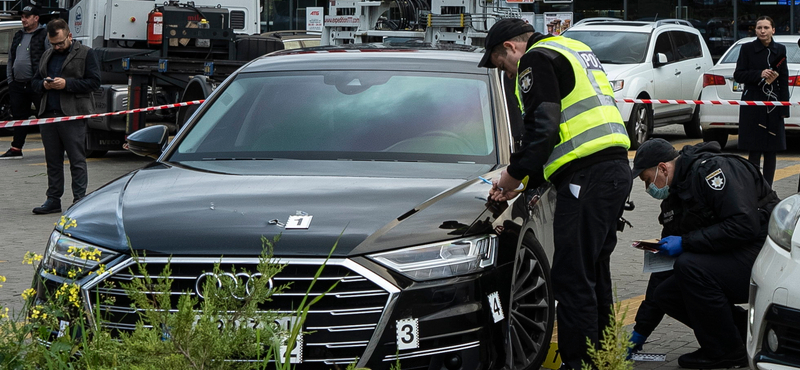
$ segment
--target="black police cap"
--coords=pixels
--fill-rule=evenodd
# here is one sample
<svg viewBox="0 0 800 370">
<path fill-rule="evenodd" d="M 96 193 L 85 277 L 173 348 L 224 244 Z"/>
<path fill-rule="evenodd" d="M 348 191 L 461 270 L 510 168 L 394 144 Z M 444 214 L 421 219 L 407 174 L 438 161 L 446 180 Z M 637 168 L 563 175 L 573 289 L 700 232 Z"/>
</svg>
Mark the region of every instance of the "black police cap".
<svg viewBox="0 0 800 370">
<path fill-rule="evenodd" d="M 637 177 L 645 170 L 656 166 L 662 162 L 669 162 L 676 158 L 679 154 L 669 142 L 660 138 L 655 138 L 647 141 L 640 146 L 635 155 L 634 164 L 632 171 L 633 178 Z"/>
<path fill-rule="evenodd" d="M 491 57 L 492 49 L 496 46 L 519 35 L 530 32 L 534 32 L 534 27 L 521 19 L 511 18 L 505 18 L 494 24 L 489 31 L 485 40 L 485 53 L 478 66 L 480 67 L 493 68 L 497 67 L 491 63 Z"/>
</svg>

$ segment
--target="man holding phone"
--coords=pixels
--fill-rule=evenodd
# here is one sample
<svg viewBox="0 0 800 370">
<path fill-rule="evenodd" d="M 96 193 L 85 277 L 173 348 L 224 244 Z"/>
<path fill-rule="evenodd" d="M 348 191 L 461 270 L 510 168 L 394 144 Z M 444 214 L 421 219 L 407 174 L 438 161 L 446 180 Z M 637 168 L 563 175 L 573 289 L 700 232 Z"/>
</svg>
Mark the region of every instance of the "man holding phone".
<svg viewBox="0 0 800 370">
<path fill-rule="evenodd" d="M 43 94 L 39 112 L 41 118 L 46 118 L 90 114 L 94 112 L 94 104 L 93 91 L 100 87 L 100 73 L 99 64 L 92 49 L 72 39 L 72 35 L 66 22 L 62 19 L 54 19 L 47 24 L 48 39 L 53 47 L 44 52 L 36 75 L 32 85 Z M 74 120 L 63 122 L 41 125 L 40 129 L 45 152 L 48 180 L 47 199 L 42 205 L 33 209 L 34 214 L 44 214 L 61 212 L 61 197 L 64 191 L 64 151 L 69 159 L 72 182 L 73 204 L 85 196 L 88 180 L 85 154 L 86 120 Z"/>
</svg>

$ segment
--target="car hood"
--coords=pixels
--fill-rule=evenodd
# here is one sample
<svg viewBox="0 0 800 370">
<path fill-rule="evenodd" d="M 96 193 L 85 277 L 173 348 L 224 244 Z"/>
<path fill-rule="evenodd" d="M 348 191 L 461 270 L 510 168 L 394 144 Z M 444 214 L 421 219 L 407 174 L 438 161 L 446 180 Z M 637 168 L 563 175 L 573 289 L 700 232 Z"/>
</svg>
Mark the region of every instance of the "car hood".
<svg viewBox="0 0 800 370">
<path fill-rule="evenodd" d="M 606 73 L 608 77 L 609 81 L 619 79 L 630 73 L 630 71 L 641 64 L 615 64 L 603 63 L 602 66 Z"/>
<path fill-rule="evenodd" d="M 488 164 L 459 164 L 304 161 L 243 161 L 239 163 L 211 163 L 197 162 L 188 166 L 157 163 L 129 174 L 92 193 L 67 211 L 66 215 L 76 220 L 78 226 L 68 230 L 74 238 L 103 247 L 123 252 L 130 249 L 145 251 L 149 255 L 184 255 L 207 256 L 258 255 L 262 249 L 261 237 L 281 236 L 275 247 L 275 256 L 326 256 L 336 244 L 334 256 L 350 256 L 454 238 L 463 235 L 485 210 L 489 185 L 477 179 L 478 175 L 497 176 Z M 308 229 L 287 229 L 282 226 L 290 216 L 297 214 L 313 216 Z"/>
</svg>

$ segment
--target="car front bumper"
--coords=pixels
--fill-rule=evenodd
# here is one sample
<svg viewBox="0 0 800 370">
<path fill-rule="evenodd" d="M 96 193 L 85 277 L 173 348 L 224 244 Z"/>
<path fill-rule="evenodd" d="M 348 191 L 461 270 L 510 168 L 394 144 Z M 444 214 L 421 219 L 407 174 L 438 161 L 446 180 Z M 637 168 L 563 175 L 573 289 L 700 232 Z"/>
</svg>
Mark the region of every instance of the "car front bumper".
<svg viewBox="0 0 800 370">
<path fill-rule="evenodd" d="M 300 357 L 292 357 L 300 369 L 327 369 L 353 364 L 374 369 L 387 369 L 398 360 L 404 369 L 452 369 L 467 370 L 503 367 L 503 333 L 507 333 L 510 287 L 499 283 L 510 281 L 511 266 L 507 264 L 478 274 L 426 282 L 403 281 L 402 277 L 363 257 L 329 260 L 320 279 L 322 286 L 311 291 L 323 291 L 332 281 L 340 281 L 336 287 L 311 308 L 303 328 L 309 334 L 304 334 Z M 81 295 L 90 320 L 102 316 L 101 322 L 92 324 L 116 332 L 129 332 L 135 328 L 139 315 L 121 285 L 140 275 L 132 258 L 124 258 L 109 266 L 107 273 L 81 280 Z M 220 261 L 222 270 L 246 268 L 254 272 L 258 258 L 145 257 L 139 260 L 147 266 L 148 275 L 157 276 L 168 263 L 172 271 L 174 295 L 191 294 L 197 289 L 199 276 L 213 270 L 213 264 Z M 288 266 L 275 278 L 275 287 L 291 281 L 291 289 L 273 296 L 273 302 L 266 308 L 292 315 L 316 270 L 325 260 L 316 258 L 282 258 L 279 262 Z M 40 270 L 34 282 L 40 304 L 46 298 L 42 292 L 56 290 L 64 282 Z M 488 296 L 497 293 L 504 306 L 505 320 L 494 321 Z M 414 331 L 403 332 L 400 323 L 414 321 Z M 114 296 L 114 305 L 96 301 L 104 296 Z M 398 351 L 400 341 L 412 338 L 416 345 L 406 345 Z"/>
<path fill-rule="evenodd" d="M 791 253 L 780 247 L 768 237 L 752 269 L 747 347 L 751 368 L 758 370 L 784 370 L 800 368 L 800 291 L 797 287 L 800 280 L 800 247 L 793 245 Z M 771 340 L 777 343 L 777 351 L 773 351 L 768 343 Z"/>
</svg>

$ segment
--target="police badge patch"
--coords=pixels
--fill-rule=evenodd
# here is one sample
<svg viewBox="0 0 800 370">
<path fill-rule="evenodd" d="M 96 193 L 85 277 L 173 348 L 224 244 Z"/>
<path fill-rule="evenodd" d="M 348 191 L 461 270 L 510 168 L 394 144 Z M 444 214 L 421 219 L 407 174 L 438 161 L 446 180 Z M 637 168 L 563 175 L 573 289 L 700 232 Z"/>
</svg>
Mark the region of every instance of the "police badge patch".
<svg viewBox="0 0 800 370">
<path fill-rule="evenodd" d="M 706 181 L 709 186 L 714 190 L 721 190 L 724 188 L 726 180 L 724 174 L 721 169 L 718 169 L 706 176 Z"/>
<path fill-rule="evenodd" d="M 532 71 L 531 67 L 527 67 L 523 72 L 519 74 L 518 82 L 521 89 L 523 93 L 528 93 L 532 86 Z"/>
</svg>

